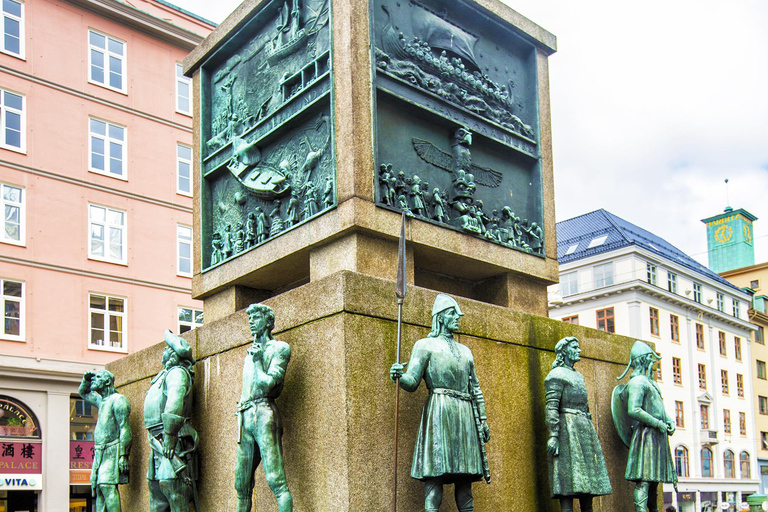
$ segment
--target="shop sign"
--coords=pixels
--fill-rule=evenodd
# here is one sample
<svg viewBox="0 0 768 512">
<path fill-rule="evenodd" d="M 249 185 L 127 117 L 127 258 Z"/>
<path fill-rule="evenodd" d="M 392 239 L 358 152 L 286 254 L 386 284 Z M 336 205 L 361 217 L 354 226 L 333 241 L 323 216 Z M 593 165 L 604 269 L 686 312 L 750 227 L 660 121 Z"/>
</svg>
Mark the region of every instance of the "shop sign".
<svg viewBox="0 0 768 512">
<path fill-rule="evenodd" d="M 0 442 L 0 476 L 7 474 L 42 474 L 42 443 L 14 442 Z"/>
<path fill-rule="evenodd" d="M 91 470 L 70 470 L 70 485 L 90 485 Z"/>
<path fill-rule="evenodd" d="M 42 474 L 4 474 L 0 476 L 0 490 L 42 490 Z"/>
<path fill-rule="evenodd" d="M 40 438 L 40 429 L 36 417 L 28 410 L 24 404 L 10 397 L 4 396 L 0 396 L 0 437 L 29 437 Z"/>
<path fill-rule="evenodd" d="M 678 495 L 678 502 L 695 502 L 695 492 L 679 492 Z"/>
<path fill-rule="evenodd" d="M 94 441 L 70 441 L 70 470 L 91 470 L 94 457 Z"/>
</svg>

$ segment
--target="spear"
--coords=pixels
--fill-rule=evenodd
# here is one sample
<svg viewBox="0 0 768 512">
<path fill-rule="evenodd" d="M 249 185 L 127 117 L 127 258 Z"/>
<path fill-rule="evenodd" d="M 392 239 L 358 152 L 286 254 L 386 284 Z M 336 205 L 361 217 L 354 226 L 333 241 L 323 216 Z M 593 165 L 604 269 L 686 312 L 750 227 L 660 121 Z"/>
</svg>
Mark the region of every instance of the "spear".
<svg viewBox="0 0 768 512">
<path fill-rule="evenodd" d="M 397 333 L 396 364 L 400 364 L 401 350 L 402 326 L 402 308 L 406 292 L 406 278 L 405 229 L 405 223 L 406 215 L 404 210 L 402 213 L 401 230 L 399 242 L 396 293 L 398 308 Z M 392 504 L 393 512 L 397 512 L 397 482 L 398 438 L 399 400 L 399 377 L 394 380 L 396 385 L 395 400 L 394 425 L 394 457 L 393 480 L 393 491 Z"/>
</svg>

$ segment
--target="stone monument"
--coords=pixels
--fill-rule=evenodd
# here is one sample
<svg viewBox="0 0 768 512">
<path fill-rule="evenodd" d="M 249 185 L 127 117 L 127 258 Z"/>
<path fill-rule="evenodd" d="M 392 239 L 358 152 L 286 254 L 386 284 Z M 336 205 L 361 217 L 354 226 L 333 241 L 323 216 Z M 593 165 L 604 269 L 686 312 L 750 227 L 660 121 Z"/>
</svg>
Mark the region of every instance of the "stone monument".
<svg viewBox="0 0 768 512">
<path fill-rule="evenodd" d="M 360 511 L 389 509 L 393 493 L 391 476 L 396 468 L 399 509 L 418 510 L 424 506 L 424 484 L 410 478 L 411 457 L 393 458 L 394 386 L 386 377 L 395 358 L 398 314 L 394 293 L 402 212 L 406 212 L 406 278 L 410 289 L 402 311 L 404 354 L 430 332 L 432 305 L 439 292 L 453 295 L 465 316 L 454 338 L 472 352 L 495 434 L 488 461 L 492 484 L 474 486 L 475 510 L 557 510 L 549 492 L 543 383 L 558 339 L 574 335 L 585 343 L 579 368 L 585 378 L 594 420 L 615 492 L 595 500 L 595 511 L 622 510 L 631 508 L 633 490 L 623 479 L 623 465 L 610 463 L 626 451 L 610 425 L 611 376 L 619 372 L 629 354 L 630 340 L 548 319 L 546 286 L 558 281 L 547 59 L 555 50 L 555 37 L 497 0 L 246 0 L 184 61 L 185 72 L 194 78 L 195 117 L 195 215 L 193 296 L 204 300 L 206 324 L 186 334 L 196 362 L 194 423 L 200 435 L 199 497 L 202 510 L 236 509 L 234 486 L 237 422 L 229 420 L 241 395 L 243 361 L 251 344 L 245 307 L 260 301 L 276 311 L 275 337 L 291 345 L 291 365 L 276 403 L 282 413 L 285 474 L 296 511 Z M 110 364 L 124 393 L 136 405 L 158 370 L 159 346 Z M 416 429 L 426 395 L 423 387 L 401 399 L 399 453 L 410 453 L 416 441 Z M 279 510 L 265 479 L 256 475 L 253 502 L 256 510 Z M 132 485 L 123 491 L 133 503 L 146 504 L 146 490 Z"/>
</svg>

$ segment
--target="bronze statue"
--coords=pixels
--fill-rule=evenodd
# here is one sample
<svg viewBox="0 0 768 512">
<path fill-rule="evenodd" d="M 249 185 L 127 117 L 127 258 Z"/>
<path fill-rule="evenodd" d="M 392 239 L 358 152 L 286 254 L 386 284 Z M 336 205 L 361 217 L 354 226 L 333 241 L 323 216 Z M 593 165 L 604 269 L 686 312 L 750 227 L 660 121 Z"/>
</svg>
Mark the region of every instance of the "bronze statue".
<svg viewBox="0 0 768 512">
<path fill-rule="evenodd" d="M 98 420 L 93 432 L 94 442 L 94 458 L 91 473 L 91 492 L 96 498 L 96 512 L 122 512 L 118 484 L 126 484 L 129 480 L 129 458 L 132 436 L 129 420 L 131 407 L 126 397 L 118 393 L 114 386 L 114 375 L 105 369 L 97 372 L 86 371 L 79 387 L 79 394 L 84 400 L 99 409 Z"/>
<path fill-rule="evenodd" d="M 550 437 L 547 443 L 547 450 L 549 454 L 550 486 L 553 498 L 559 499 L 562 512 L 572 512 L 574 497 L 579 499 L 582 512 L 592 512 L 592 497 L 610 494 L 612 490 L 599 440 L 591 419 L 584 377 L 574 369 L 574 364 L 580 360 L 580 348 L 578 338 L 567 337 L 560 340 L 555 347 L 556 358 L 552 365 L 552 369 L 544 381 L 546 397 L 546 422 Z"/>
<path fill-rule="evenodd" d="M 475 371 L 472 353 L 467 347 L 454 340 L 453 333 L 458 330 L 459 317 L 463 315 L 457 302 L 447 295 L 440 294 L 436 297 L 432 312 L 432 330 L 427 337 L 415 343 L 408 363 L 391 365 L 390 376 L 406 391 L 415 392 L 423 378 L 429 391 L 429 396 L 424 406 L 413 458 L 411 477 L 425 482 L 425 512 L 438 512 L 442 498 L 444 483 L 454 483 L 455 497 L 459 512 L 474 512 L 471 483 L 482 479 L 491 480 L 484 445 L 491 438 L 486 418 L 484 399 Z"/>
<path fill-rule="evenodd" d="M 293 506 L 284 471 L 282 443 L 282 423 L 275 401 L 282 391 L 285 374 L 290 358 L 290 348 L 288 344 L 274 339 L 272 333 L 276 316 L 271 308 L 262 304 L 251 304 L 247 309 L 251 334 L 254 338 L 252 345 L 248 348 L 244 363 L 242 395 L 237 407 L 238 425 L 238 442 L 235 484 L 238 499 L 237 512 L 250 512 L 252 507 L 252 497 L 254 486 L 254 472 L 262 461 L 266 479 L 277 500 L 279 512 L 291 512 Z"/>
<path fill-rule="evenodd" d="M 144 423 L 147 430 L 150 449 L 147 478 L 149 488 L 151 512 L 188 512 L 190 502 L 195 501 L 195 510 L 199 510 L 196 487 L 197 467 L 196 451 L 199 438 L 190 423 L 195 361 L 188 343 L 168 330 L 164 337 L 166 345 L 162 358 L 163 368 L 153 379 L 144 401 Z"/>
<path fill-rule="evenodd" d="M 645 512 L 646 508 L 652 512 L 658 512 L 657 495 L 659 483 L 673 483 L 677 488 L 677 474 L 674 466 L 668 438 L 675 432 L 675 424 L 665 411 L 660 389 L 653 379 L 655 362 L 661 358 L 648 345 L 641 341 L 636 341 L 632 347 L 629 366 L 617 380 L 621 380 L 632 366 L 633 370 L 628 384 L 616 386 L 613 391 L 612 404 L 612 414 L 615 426 L 622 440 L 629 448 L 625 478 L 636 483 L 634 494 L 635 512 Z"/>
</svg>

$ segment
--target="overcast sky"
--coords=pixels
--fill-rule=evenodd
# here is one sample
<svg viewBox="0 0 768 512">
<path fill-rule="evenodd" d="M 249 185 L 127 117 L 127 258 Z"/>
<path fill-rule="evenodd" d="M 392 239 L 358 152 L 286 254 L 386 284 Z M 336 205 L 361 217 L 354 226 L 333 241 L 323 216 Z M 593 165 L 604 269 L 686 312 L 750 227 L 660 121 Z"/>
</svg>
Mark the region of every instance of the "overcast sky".
<svg viewBox="0 0 768 512">
<path fill-rule="evenodd" d="M 508 5 L 557 36 L 559 50 L 550 58 L 552 114 L 557 221 L 603 208 L 662 237 L 700 261 L 706 264 L 706 231 L 701 219 L 721 213 L 727 204 L 724 179 L 728 178 L 730 206 L 746 209 L 760 219 L 755 224 L 756 263 L 768 261 L 768 29 L 768 3 L 764 0 L 653 0 L 642 2 L 619 2 L 615 0 L 505 0 Z M 178 5 L 219 23 L 239 4 L 239 0 L 171 0 Z"/>
</svg>

